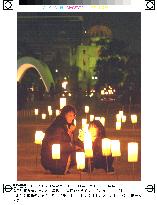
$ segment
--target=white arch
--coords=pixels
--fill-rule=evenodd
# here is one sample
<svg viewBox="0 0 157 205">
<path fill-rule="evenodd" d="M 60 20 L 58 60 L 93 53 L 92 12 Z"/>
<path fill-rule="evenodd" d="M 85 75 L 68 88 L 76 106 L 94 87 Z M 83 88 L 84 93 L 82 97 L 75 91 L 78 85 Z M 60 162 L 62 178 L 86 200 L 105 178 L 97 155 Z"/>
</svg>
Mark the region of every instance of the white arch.
<svg viewBox="0 0 157 205">
<path fill-rule="evenodd" d="M 39 74 L 40 75 L 47 92 L 49 92 L 49 90 L 52 82 L 54 86 L 54 81 L 52 77 L 52 75 L 48 66 L 40 61 L 32 57 L 23 57 L 21 58 L 17 61 L 17 81 L 20 82 L 25 73 L 28 69 L 32 68 L 36 69 Z"/>
</svg>

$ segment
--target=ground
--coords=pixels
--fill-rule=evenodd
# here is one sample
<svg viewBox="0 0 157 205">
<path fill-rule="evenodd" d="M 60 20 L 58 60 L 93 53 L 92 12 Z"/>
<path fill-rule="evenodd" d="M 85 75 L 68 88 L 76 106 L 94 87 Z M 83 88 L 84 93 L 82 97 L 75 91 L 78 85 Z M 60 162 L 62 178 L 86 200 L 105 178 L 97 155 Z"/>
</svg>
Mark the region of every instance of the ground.
<svg viewBox="0 0 157 205">
<path fill-rule="evenodd" d="M 47 127 L 49 123 L 38 123 L 34 124 L 30 122 L 19 122 L 17 128 L 17 135 L 18 133 L 17 140 L 17 180 L 20 181 L 81 181 L 137 181 L 141 181 L 141 137 L 140 128 L 124 128 L 118 132 L 112 128 L 106 129 L 107 137 L 111 139 L 119 139 L 121 144 L 121 156 L 114 159 L 113 165 L 115 170 L 115 174 L 107 174 L 104 170 L 100 169 L 95 170 L 90 174 L 83 172 L 81 172 L 76 169 L 72 169 L 70 174 L 64 175 L 53 175 L 47 171 L 41 166 L 40 161 L 40 150 L 41 146 L 34 144 L 34 135 L 36 130 L 40 130 L 44 131 Z M 129 163 L 127 160 L 127 146 L 128 142 L 132 142 L 133 141 L 139 143 L 139 155 L 138 162 L 134 163 Z"/>
</svg>

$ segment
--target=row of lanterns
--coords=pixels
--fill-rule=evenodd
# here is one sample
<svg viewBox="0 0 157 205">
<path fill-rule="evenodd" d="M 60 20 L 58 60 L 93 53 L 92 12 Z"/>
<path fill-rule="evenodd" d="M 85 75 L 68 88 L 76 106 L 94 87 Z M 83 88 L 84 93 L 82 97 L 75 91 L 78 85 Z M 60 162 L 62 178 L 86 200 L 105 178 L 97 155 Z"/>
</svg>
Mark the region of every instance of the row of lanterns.
<svg viewBox="0 0 157 205">
<path fill-rule="evenodd" d="M 93 157 L 92 142 L 91 136 L 89 132 L 88 133 L 86 129 L 85 133 L 84 144 L 84 148 L 85 152 L 76 152 L 76 155 L 77 169 L 84 169 L 85 167 L 85 158 L 91 158 Z M 120 143 L 120 141 L 118 140 L 111 140 L 107 138 L 103 138 L 105 139 L 102 139 L 102 155 L 107 157 L 108 156 L 112 155 L 112 157 L 117 157 L 121 156 Z M 137 162 L 138 160 L 138 143 L 134 142 L 130 142 L 129 144 L 128 142 L 128 162 Z M 52 159 L 60 159 L 60 144 L 53 144 L 52 147 Z M 35 136 L 35 144 L 41 144 L 45 134 L 41 131 L 36 131 Z"/>
</svg>

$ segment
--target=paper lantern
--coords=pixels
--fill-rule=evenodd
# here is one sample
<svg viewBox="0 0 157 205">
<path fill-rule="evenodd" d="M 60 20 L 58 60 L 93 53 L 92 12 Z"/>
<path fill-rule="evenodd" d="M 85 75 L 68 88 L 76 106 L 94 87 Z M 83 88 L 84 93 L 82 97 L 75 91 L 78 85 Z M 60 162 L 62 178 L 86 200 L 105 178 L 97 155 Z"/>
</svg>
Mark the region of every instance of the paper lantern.
<svg viewBox="0 0 157 205">
<path fill-rule="evenodd" d="M 101 122 L 104 127 L 105 125 L 105 117 L 100 117 L 100 122 Z"/>
<path fill-rule="evenodd" d="M 116 114 L 116 118 L 117 122 L 121 122 L 121 120 L 122 116 L 120 114 Z"/>
<path fill-rule="evenodd" d="M 85 106 L 85 113 L 89 113 L 89 106 Z"/>
<path fill-rule="evenodd" d="M 120 143 L 120 141 L 118 140 L 112 140 L 111 143 L 111 149 L 112 157 L 116 157 L 121 156 Z"/>
<path fill-rule="evenodd" d="M 35 134 L 35 144 L 42 144 L 42 141 L 45 135 L 46 134 L 41 131 L 36 131 Z"/>
<path fill-rule="evenodd" d="M 62 109 L 65 105 L 66 107 L 66 98 L 60 98 L 60 109 Z"/>
<path fill-rule="evenodd" d="M 42 119 L 46 119 L 46 114 L 44 112 L 42 115 Z"/>
<path fill-rule="evenodd" d="M 34 110 L 35 115 L 38 115 L 39 114 L 39 110 L 37 109 Z"/>
<path fill-rule="evenodd" d="M 134 123 L 132 124 L 137 123 L 137 115 L 131 115 L 131 122 Z"/>
<path fill-rule="evenodd" d="M 89 158 L 93 157 L 92 142 L 91 136 L 89 132 L 86 132 L 85 134 L 84 141 L 84 145 L 85 155 L 88 159 Z"/>
<path fill-rule="evenodd" d="M 107 138 L 103 138 L 105 139 L 102 139 L 102 155 L 105 156 L 110 156 L 111 154 L 111 140 Z"/>
<path fill-rule="evenodd" d="M 120 130 L 121 128 L 121 122 L 116 122 L 116 130 Z"/>
<path fill-rule="evenodd" d="M 51 109 L 52 110 L 51 106 L 48 106 L 48 113 Z"/>
<path fill-rule="evenodd" d="M 130 142 L 129 144 L 128 142 L 128 162 L 137 162 L 138 160 L 138 143 L 134 142 Z"/>
<path fill-rule="evenodd" d="M 90 122 L 94 120 L 94 115 L 90 115 Z"/>
<path fill-rule="evenodd" d="M 123 114 L 123 111 L 121 111 L 123 110 L 119 111 L 119 114 L 122 118 Z"/>
<path fill-rule="evenodd" d="M 76 127 L 76 119 L 74 119 L 74 124 Z"/>
<path fill-rule="evenodd" d="M 76 152 L 76 157 L 77 169 L 81 170 L 85 168 L 85 153 L 83 152 Z"/>
<path fill-rule="evenodd" d="M 60 159 L 60 144 L 53 144 L 52 147 L 52 159 Z"/>
<path fill-rule="evenodd" d="M 126 116 L 124 114 L 122 117 L 122 122 L 126 122 Z"/>
<path fill-rule="evenodd" d="M 48 111 L 50 116 L 52 116 L 52 110 L 50 110 Z"/>
<path fill-rule="evenodd" d="M 56 115 L 57 117 L 60 113 L 60 110 L 57 109 L 56 111 Z"/>
<path fill-rule="evenodd" d="M 96 120 L 100 121 L 100 117 L 96 116 L 95 119 Z"/>
<path fill-rule="evenodd" d="M 82 131 L 87 123 L 87 119 L 83 118 L 82 121 Z"/>
</svg>

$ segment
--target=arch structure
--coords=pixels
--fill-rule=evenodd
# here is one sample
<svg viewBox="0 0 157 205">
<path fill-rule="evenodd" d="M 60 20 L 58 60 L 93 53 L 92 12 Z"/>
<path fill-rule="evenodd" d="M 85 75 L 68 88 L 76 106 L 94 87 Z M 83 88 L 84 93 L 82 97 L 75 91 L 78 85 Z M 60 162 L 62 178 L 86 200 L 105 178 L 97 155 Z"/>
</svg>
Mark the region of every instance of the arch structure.
<svg viewBox="0 0 157 205">
<path fill-rule="evenodd" d="M 32 68 L 36 69 L 36 70 L 39 74 L 42 80 L 46 90 L 46 92 L 49 92 L 51 84 L 55 85 L 54 84 L 54 81 L 52 75 L 48 66 L 37 59 L 36 59 L 32 57 L 23 57 L 19 59 L 18 58 L 17 65 L 17 81 L 20 82 L 25 73 L 28 69 Z"/>
</svg>

